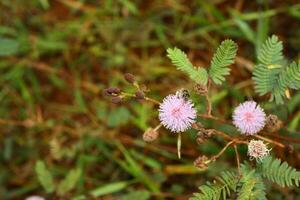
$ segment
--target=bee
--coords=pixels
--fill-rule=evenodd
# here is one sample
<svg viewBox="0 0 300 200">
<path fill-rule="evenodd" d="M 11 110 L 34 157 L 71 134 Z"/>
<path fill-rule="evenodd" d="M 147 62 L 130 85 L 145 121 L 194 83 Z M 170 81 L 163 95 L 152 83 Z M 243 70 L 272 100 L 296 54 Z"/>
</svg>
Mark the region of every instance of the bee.
<svg viewBox="0 0 300 200">
<path fill-rule="evenodd" d="M 183 98 L 185 101 L 189 100 L 190 96 L 189 92 L 187 92 L 189 91 L 185 89 L 181 89 L 176 92 L 176 96 L 179 98 Z"/>
</svg>

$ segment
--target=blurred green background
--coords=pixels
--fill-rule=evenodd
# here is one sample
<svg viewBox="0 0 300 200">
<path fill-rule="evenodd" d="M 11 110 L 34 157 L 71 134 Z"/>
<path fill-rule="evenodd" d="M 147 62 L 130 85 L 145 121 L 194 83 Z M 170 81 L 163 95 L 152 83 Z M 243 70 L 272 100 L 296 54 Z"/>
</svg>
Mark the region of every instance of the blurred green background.
<svg viewBox="0 0 300 200">
<path fill-rule="evenodd" d="M 289 59 L 298 60 L 300 55 L 300 2 L 295 0 L 236 0 L 57 0 L 0 0 L 0 199 L 24 199 L 31 195 L 40 195 L 48 199 L 120 199 L 124 200 L 171 199 L 187 199 L 203 183 L 217 175 L 224 169 L 235 168 L 234 152 L 230 148 L 224 156 L 205 171 L 199 171 L 193 165 L 193 161 L 201 154 L 214 155 L 223 147 L 223 141 L 217 138 L 198 146 L 195 141 L 196 132 L 190 131 L 183 136 L 182 159 L 178 161 L 176 153 L 176 137 L 162 128 L 159 140 L 149 144 L 142 141 L 142 134 L 147 128 L 158 124 L 157 109 L 153 104 L 141 101 L 129 100 L 119 105 L 112 104 L 109 98 L 102 96 L 102 90 L 110 86 L 116 86 L 127 92 L 133 92 L 134 88 L 125 82 L 123 75 L 126 71 L 134 74 L 140 83 L 145 85 L 150 90 L 147 95 L 158 100 L 182 87 L 192 89 L 193 85 L 184 74 L 178 72 L 166 57 L 166 48 L 176 46 L 184 50 L 196 66 L 208 66 L 213 52 L 223 39 L 230 38 L 237 42 L 239 46 L 238 55 L 230 76 L 222 87 L 213 87 L 211 93 L 214 115 L 230 119 L 233 106 L 250 97 L 262 103 L 268 113 L 276 114 L 285 121 L 286 127 L 293 132 L 299 130 L 300 112 L 300 93 L 293 92 L 291 100 L 279 107 L 267 102 L 268 97 L 258 97 L 254 92 L 251 75 L 255 63 L 256 53 L 262 42 L 271 34 L 276 34 L 284 42 L 285 54 Z M 289 189 L 269 186 L 268 199 L 300 199 L 300 188 Z M 287 161 L 296 168 L 300 168 L 300 155 L 295 145 L 296 150 L 292 155 L 274 148 L 275 155 Z M 225 126 L 209 121 L 204 121 L 204 125 L 229 132 L 236 131 L 231 127 Z M 55 188 L 43 189 L 37 178 L 47 180 L 52 176 Z M 205 101 L 199 97 L 193 96 L 201 113 L 205 111 Z M 246 151 L 241 147 L 242 159 L 246 159 Z M 38 168 L 35 164 L 39 160 Z"/>
</svg>

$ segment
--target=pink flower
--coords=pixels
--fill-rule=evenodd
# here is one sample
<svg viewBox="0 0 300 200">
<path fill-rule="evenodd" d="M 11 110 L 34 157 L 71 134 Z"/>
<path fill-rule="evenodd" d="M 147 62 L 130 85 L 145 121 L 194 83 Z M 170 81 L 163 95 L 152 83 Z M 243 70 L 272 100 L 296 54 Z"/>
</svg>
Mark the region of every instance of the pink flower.
<svg viewBox="0 0 300 200">
<path fill-rule="evenodd" d="M 29 197 L 28 197 L 24 200 L 44 200 L 46 199 L 40 196 L 31 196 Z"/>
<path fill-rule="evenodd" d="M 160 104 L 159 113 L 159 118 L 163 126 L 164 126 L 168 129 L 169 129 L 173 132 L 183 132 L 190 128 L 196 117 L 196 111 L 193 106 L 194 106 L 192 102 L 191 101 L 177 95 L 168 95 L 168 96 L 164 98 L 163 102 Z"/>
<path fill-rule="evenodd" d="M 233 123 L 238 129 L 242 134 L 251 135 L 253 135 L 262 130 L 265 125 L 266 116 L 263 110 L 256 102 L 252 101 L 246 101 L 238 106 L 234 111 L 233 116 Z"/>
</svg>

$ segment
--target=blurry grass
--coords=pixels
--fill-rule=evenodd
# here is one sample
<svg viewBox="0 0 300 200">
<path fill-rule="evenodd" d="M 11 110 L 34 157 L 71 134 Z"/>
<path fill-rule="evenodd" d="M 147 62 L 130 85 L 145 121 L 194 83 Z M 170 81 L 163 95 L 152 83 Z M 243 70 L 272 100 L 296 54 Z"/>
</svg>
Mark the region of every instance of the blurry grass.
<svg viewBox="0 0 300 200">
<path fill-rule="evenodd" d="M 151 144 L 145 144 L 141 139 L 142 132 L 150 126 L 155 126 L 158 122 L 154 106 L 130 101 L 120 106 L 113 105 L 101 95 L 102 89 L 108 86 L 119 86 L 128 91 L 132 90 L 122 78 L 124 72 L 130 72 L 136 75 L 138 80 L 151 89 L 149 95 L 159 99 L 171 92 L 186 85 L 191 88 L 186 77 L 174 69 L 165 57 L 167 47 L 176 46 L 185 49 L 192 60 L 199 65 L 207 66 L 212 52 L 223 38 L 231 38 L 237 41 L 240 47 L 238 54 L 239 60 L 232 70 L 232 76 L 227 79 L 228 83 L 222 88 L 213 88 L 211 93 L 216 115 L 230 117 L 231 112 L 230 108 L 250 96 L 265 102 L 267 98 L 254 96 L 249 70 L 253 69 L 252 62 L 257 50 L 266 37 L 272 33 L 279 35 L 287 49 L 286 54 L 292 58 L 299 57 L 299 23 L 300 3 L 257 1 L 177 1 L 122 1 L 108 0 L 104 1 L 78 0 L 36 0 L 32 1 L 12 0 L 1 0 L 0 5 L 0 86 L 0 123 L 1 127 L 0 144 L 2 150 L 0 154 L 0 193 L 3 199 L 23 199 L 31 194 L 40 194 L 52 199 L 59 198 L 53 194 L 46 194 L 38 182 L 34 170 L 35 161 L 42 159 L 54 175 L 56 183 L 62 181 L 70 169 L 79 166 L 83 174 L 73 190 L 62 196 L 67 199 L 78 199 L 105 198 L 128 199 L 135 195 L 145 199 L 184 199 L 197 189 L 198 185 L 215 175 L 220 169 L 212 166 L 206 174 L 195 170 L 192 165 L 194 159 L 203 152 L 214 154 L 220 150 L 222 142 L 216 139 L 197 147 L 193 139 L 194 133 L 184 136 L 183 149 L 184 160 L 176 159 L 176 139 L 166 131 L 162 131 L 161 140 Z M 299 94 L 295 94 L 287 105 L 279 107 L 266 103 L 265 107 L 287 121 L 287 127 L 294 131 L 299 130 Z M 235 167 L 231 152 L 227 152 L 224 167 Z M 232 132 L 232 127 L 220 126 L 212 122 L 204 122 L 209 126 Z M 200 102 L 197 106 L 201 112 L 206 109 Z M 295 166 L 299 166 L 299 160 L 293 157 Z"/>
</svg>

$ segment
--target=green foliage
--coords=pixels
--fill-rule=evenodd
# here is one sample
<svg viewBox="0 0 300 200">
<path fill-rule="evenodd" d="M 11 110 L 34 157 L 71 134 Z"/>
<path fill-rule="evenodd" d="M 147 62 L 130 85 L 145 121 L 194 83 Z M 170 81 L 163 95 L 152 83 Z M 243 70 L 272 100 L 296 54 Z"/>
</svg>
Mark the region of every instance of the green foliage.
<svg viewBox="0 0 300 200">
<path fill-rule="evenodd" d="M 255 83 L 255 88 L 256 92 L 260 95 L 264 95 L 271 92 L 271 101 L 275 100 L 276 103 L 283 104 L 284 96 L 288 96 L 285 92 L 289 89 L 300 89 L 300 66 L 294 62 L 288 66 L 284 66 L 284 58 L 282 52 L 283 49 L 282 42 L 278 40 L 277 36 L 273 35 L 266 40 L 259 51 L 258 55 L 258 59 L 259 63 L 255 68 L 253 74 L 253 79 Z"/>
<path fill-rule="evenodd" d="M 13 55 L 17 53 L 18 53 L 19 49 L 19 42 L 17 40 L 5 38 L 0 37 L 0 56 L 8 56 Z"/>
<path fill-rule="evenodd" d="M 90 192 L 91 196 L 95 198 L 98 197 L 103 196 L 103 195 L 112 193 L 117 192 L 126 188 L 130 183 L 125 181 L 122 181 L 118 182 L 106 184 L 98 188 L 97 188 Z"/>
<path fill-rule="evenodd" d="M 237 45 L 234 41 L 226 39 L 228 40 L 224 40 L 218 48 L 212 59 L 211 64 L 209 71 L 209 75 L 213 81 L 217 84 L 221 84 L 225 80 L 225 76 L 230 74 L 230 70 L 229 66 L 234 63 L 234 61 L 237 51 Z M 182 71 L 188 74 L 191 79 L 200 84 L 206 85 L 208 80 L 208 75 L 207 71 L 203 68 L 195 68 L 188 58 L 184 52 L 179 49 L 175 47 L 175 48 L 171 49 L 171 48 L 167 49 L 167 55 L 171 60 L 173 64 L 177 67 L 177 69 Z"/>
<path fill-rule="evenodd" d="M 289 166 L 287 162 L 283 162 L 279 159 L 273 159 L 273 158 L 269 156 L 264 159 L 260 166 L 260 170 L 262 175 L 267 178 L 271 181 L 280 185 L 284 187 L 286 186 L 290 187 L 296 185 L 297 187 L 299 186 L 300 178 L 300 172 L 293 168 Z"/>
<path fill-rule="evenodd" d="M 292 62 L 289 67 L 285 68 L 281 73 L 279 76 L 279 85 L 280 85 L 286 88 L 299 89 L 300 89 L 300 62 L 298 62 L 298 65 L 296 62 Z"/>
<path fill-rule="evenodd" d="M 230 40 L 226 39 L 228 40 L 224 40 L 218 48 L 212 59 L 210 68 L 209 73 L 209 74 L 212 79 L 216 84 L 220 84 L 225 80 L 225 76 L 230 74 L 230 70 L 229 66 L 234 63 L 234 60 L 238 49 L 237 45 L 234 41 Z"/>
<path fill-rule="evenodd" d="M 43 187 L 47 193 L 50 193 L 54 191 L 55 190 L 55 186 L 53 180 L 52 174 L 47 169 L 44 162 L 39 160 L 39 161 L 36 162 L 35 166 L 35 170 L 37 174 L 38 179 L 40 183 Z"/>
<path fill-rule="evenodd" d="M 137 191 L 133 191 L 123 196 L 122 196 L 121 200 L 146 200 L 150 199 L 150 195 L 151 196 L 149 191 L 145 190 L 139 190 Z"/>
<path fill-rule="evenodd" d="M 242 177 L 240 181 L 241 187 L 238 193 L 238 197 L 237 200 L 266 200 L 265 186 L 263 181 L 261 177 L 256 171 L 255 169 L 251 169 L 249 165 L 247 164 L 243 164 L 241 165 Z"/>
<path fill-rule="evenodd" d="M 195 193 L 193 197 L 190 198 L 190 200 L 219 200 L 222 196 L 224 200 L 226 199 L 226 196 L 230 196 L 231 192 L 231 190 L 235 192 L 237 187 L 238 180 L 238 176 L 235 173 L 226 171 L 222 173 L 220 177 L 216 177 L 216 181 L 212 182 L 214 183 L 208 182 L 206 184 L 199 187 L 200 193 Z"/>
<path fill-rule="evenodd" d="M 81 169 L 77 168 L 79 169 L 74 169 L 69 172 L 66 177 L 58 186 L 57 191 L 59 195 L 62 195 L 70 191 L 74 188 L 80 177 L 82 172 L 81 173 Z"/>
<path fill-rule="evenodd" d="M 201 84 L 206 85 L 208 80 L 208 76 L 207 71 L 203 68 L 199 68 L 194 67 L 190 61 L 185 53 L 176 47 L 172 49 L 170 48 L 167 49 L 167 55 L 171 60 L 173 64 L 177 67 L 177 69 L 182 71 L 186 73 L 191 79 L 197 83 Z"/>
<path fill-rule="evenodd" d="M 283 60 L 282 49 L 283 51 L 283 46 L 281 41 L 279 41 L 277 36 L 273 35 L 272 36 L 268 38 L 262 46 L 259 52 L 258 53 L 258 59 L 260 63 L 270 69 L 275 68 L 280 68 Z"/>
</svg>

